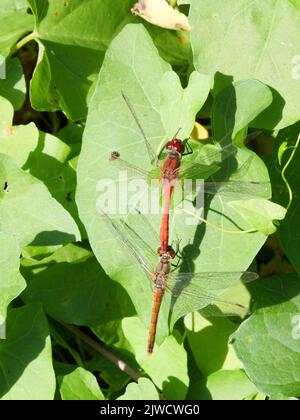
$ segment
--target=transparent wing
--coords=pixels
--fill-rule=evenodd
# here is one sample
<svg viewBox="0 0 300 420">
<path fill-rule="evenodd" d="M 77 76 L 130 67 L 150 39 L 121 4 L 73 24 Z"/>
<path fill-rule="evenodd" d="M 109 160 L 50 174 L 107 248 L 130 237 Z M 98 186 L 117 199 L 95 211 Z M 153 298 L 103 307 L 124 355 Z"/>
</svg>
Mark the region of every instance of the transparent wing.
<svg viewBox="0 0 300 420">
<path fill-rule="evenodd" d="M 109 217 L 107 213 L 106 213 L 100 209 L 101 215 L 106 224 L 114 234 L 120 238 L 121 242 L 134 258 L 138 264 L 143 270 L 146 274 L 149 279 L 151 279 L 153 269 L 152 262 L 150 263 L 140 251 L 140 248 L 144 247 L 145 253 L 147 252 L 153 258 L 155 254 L 153 250 L 146 246 L 146 244 L 142 245 L 143 242 L 140 237 L 131 230 L 128 225 L 124 222 L 120 223 L 117 221 Z M 139 239 L 138 247 L 135 243 L 134 239 Z"/>
<path fill-rule="evenodd" d="M 153 240 L 158 244 L 160 243 L 160 238 L 157 231 L 153 226 L 148 219 L 139 209 L 135 208 L 134 209 L 134 213 L 131 214 L 134 214 L 136 217 L 136 222 L 137 222 L 145 228 L 146 226 L 147 230 L 147 238 L 149 234 L 150 236 L 150 241 Z"/>
<path fill-rule="evenodd" d="M 232 143 L 222 146 L 222 142 L 215 144 L 207 144 L 199 151 L 199 155 L 196 160 L 186 163 L 183 162 L 179 170 L 179 174 L 180 178 L 187 178 L 191 179 L 198 178 L 202 178 L 206 179 L 206 173 L 210 170 L 207 168 L 215 166 L 219 164 L 228 158 L 234 155 L 239 149 L 236 145 Z M 248 144 L 256 137 L 262 132 L 260 131 L 256 131 L 247 135 L 244 139 L 244 144 Z"/>
<path fill-rule="evenodd" d="M 232 302 L 227 300 L 224 296 L 232 289 L 239 284 L 246 284 L 257 279 L 258 274 L 250 272 L 204 272 L 202 273 L 188 273 L 170 274 L 168 278 L 168 288 L 171 293 L 171 297 L 170 308 L 172 312 L 176 312 L 177 318 L 195 310 L 199 310 L 205 308 L 205 314 L 213 316 L 226 316 L 230 315 L 245 316 L 249 310 L 238 302 Z"/>
<path fill-rule="evenodd" d="M 140 123 L 134 108 L 133 107 L 127 96 L 122 91 L 122 96 L 130 111 L 140 131 L 145 142 L 146 147 L 150 158 L 151 163 L 153 163 L 157 164 L 157 162 L 158 158 L 149 142 L 145 133 Z"/>
<path fill-rule="evenodd" d="M 226 181 L 224 182 L 204 182 L 204 192 L 208 194 L 227 194 L 229 195 L 233 193 L 236 194 L 240 194 L 250 196 L 269 197 L 270 193 L 271 186 L 270 182 L 265 182 L 259 183 L 261 182 L 243 181 Z"/>
<path fill-rule="evenodd" d="M 134 177 L 142 178 L 146 180 L 146 181 L 150 178 L 154 178 L 154 173 L 153 176 L 151 171 L 151 173 L 121 158 L 119 154 L 115 156 L 116 152 L 113 152 L 110 157 L 110 164 L 114 167 L 127 172 L 129 176 Z"/>
</svg>

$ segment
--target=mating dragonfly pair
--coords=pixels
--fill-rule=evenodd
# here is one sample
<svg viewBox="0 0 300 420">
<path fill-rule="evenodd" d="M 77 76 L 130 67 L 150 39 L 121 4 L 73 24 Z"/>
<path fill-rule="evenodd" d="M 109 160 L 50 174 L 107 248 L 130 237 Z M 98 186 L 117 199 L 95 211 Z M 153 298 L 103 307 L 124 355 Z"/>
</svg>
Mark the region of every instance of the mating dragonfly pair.
<svg viewBox="0 0 300 420">
<path fill-rule="evenodd" d="M 124 160 L 119 151 L 113 151 L 110 156 L 111 163 L 121 169 L 125 169 L 144 179 L 157 178 L 163 186 L 164 198 L 164 208 L 160 231 L 160 243 L 158 251 L 151 250 L 152 258 L 147 260 L 141 250 L 142 246 L 137 237 L 132 235 L 132 229 L 110 218 L 105 212 L 101 211 L 103 218 L 117 236 L 146 275 L 153 287 L 153 299 L 151 321 L 148 344 L 148 354 L 153 353 L 158 317 L 165 290 L 171 293 L 171 302 L 189 307 L 195 307 L 195 302 L 198 309 L 204 308 L 208 314 L 244 315 L 247 311 L 242 305 L 222 299 L 222 292 L 239 283 L 248 283 L 258 278 L 257 273 L 247 272 L 220 272 L 172 273 L 172 261 L 176 255 L 169 242 L 169 227 L 170 205 L 174 187 L 179 184 L 180 179 L 188 177 L 195 177 L 199 172 L 203 173 L 203 164 L 193 162 L 186 165 L 182 168 L 181 163 L 182 155 L 192 153 L 186 141 L 182 141 L 177 138 L 177 134 L 165 144 L 165 149 L 168 154 L 161 165 L 159 160 L 146 136 L 133 107 L 126 95 L 122 93 L 123 98 L 142 135 L 151 163 L 155 165 L 158 171 L 146 171 Z M 205 182 L 204 193 L 216 194 L 222 191 L 235 193 L 244 190 L 253 195 L 260 195 L 265 192 L 267 186 L 254 182 L 243 182 L 234 181 L 218 183 Z M 234 154 L 237 149 L 232 143 L 222 148 L 223 159 Z M 213 161 L 216 150 L 207 159 Z M 153 263 L 154 258 L 159 261 Z"/>
</svg>

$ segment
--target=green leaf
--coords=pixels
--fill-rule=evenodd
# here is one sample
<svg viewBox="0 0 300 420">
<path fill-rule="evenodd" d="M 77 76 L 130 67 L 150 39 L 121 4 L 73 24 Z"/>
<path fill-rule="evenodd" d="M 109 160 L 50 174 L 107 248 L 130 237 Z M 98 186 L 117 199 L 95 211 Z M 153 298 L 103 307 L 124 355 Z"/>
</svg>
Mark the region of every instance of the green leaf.
<svg viewBox="0 0 300 420">
<path fill-rule="evenodd" d="M 141 320 L 149 327 L 150 322 L 152 299 L 151 287 L 146 277 L 135 260 L 129 258 L 130 254 L 125 250 L 115 232 L 106 225 L 97 208 L 101 207 L 102 191 L 102 183 L 106 182 L 110 189 L 108 194 L 119 197 L 119 192 L 127 187 L 121 180 L 121 173 L 109 162 L 109 154 L 115 150 L 119 151 L 123 159 L 146 170 L 151 168 L 142 137 L 121 95 L 123 90 L 133 105 L 150 143 L 156 151 L 169 128 L 176 125 L 177 114 L 173 116 L 174 120 L 168 122 L 168 127 L 164 127 L 161 116 L 161 95 L 157 88 L 167 73 L 170 78 L 170 67 L 158 55 L 149 37 L 141 25 L 128 25 L 112 43 L 107 53 L 91 103 L 78 166 L 78 177 L 77 200 L 79 211 L 95 254 L 101 264 L 112 279 L 119 282 L 127 291 Z M 206 200 L 204 213 L 209 222 L 220 227 L 221 233 L 199 224 L 199 220 L 179 211 L 172 215 L 170 232 L 171 240 L 181 239 L 180 246 L 187 258 L 181 269 L 187 271 L 238 271 L 247 269 L 255 255 L 265 240 L 262 234 L 235 234 L 238 230 L 249 228 L 249 224 L 226 204 L 226 200 L 217 196 Z M 247 171 L 240 175 L 241 179 L 262 182 L 268 181 L 267 169 L 261 160 L 252 152 L 244 148 L 225 161 L 220 176 L 221 181 L 228 180 L 247 164 Z M 172 327 L 178 318 L 203 306 L 203 300 L 195 298 L 193 304 L 184 304 L 184 311 L 175 308 L 170 320 L 170 299 L 165 297 L 160 314 L 156 341 L 160 344 L 169 333 L 170 322 Z M 126 220 L 144 245 L 156 250 L 159 241 L 152 231 L 158 231 L 161 221 L 161 214 L 148 214 L 145 222 L 141 222 L 138 216 Z M 195 117 L 193 108 L 186 112 L 187 127 Z M 174 197 L 174 203 L 182 202 L 181 189 L 177 188 Z M 129 53 L 123 47 L 133 41 L 137 46 Z M 143 188 L 138 198 L 142 200 L 149 193 Z M 192 82 L 194 87 L 202 77 L 193 75 Z M 149 192 L 159 193 L 159 182 Z M 207 292 L 213 292 L 212 286 L 206 282 Z M 243 121 L 249 121 L 246 108 Z M 184 297 L 179 296 L 178 302 L 184 303 Z M 197 288 L 204 293 L 200 281 Z M 222 284 L 225 288 L 231 286 L 226 282 Z M 174 100 L 170 95 L 169 107 Z M 150 230 L 147 221 L 154 227 Z M 199 256 L 199 244 L 202 249 Z M 227 112 L 232 115 L 231 108 Z M 245 197 L 241 190 L 241 198 Z M 190 92 L 189 86 L 185 92 Z M 223 233 L 222 229 L 229 231 Z"/>
<path fill-rule="evenodd" d="M 266 128 L 283 127 L 291 124 L 299 120 L 300 114 L 297 99 L 299 95 L 299 52 L 300 34 L 298 29 L 300 12 L 290 1 L 282 2 L 271 0 L 250 3 L 246 0 L 230 0 L 225 2 L 221 0 L 214 0 L 202 3 L 197 0 L 192 0 L 189 19 L 192 27 L 191 36 L 191 41 L 194 54 L 194 66 L 198 71 L 215 77 L 215 88 L 229 84 L 233 79 L 237 81 L 250 78 L 256 79 L 272 87 L 273 102 L 267 111 L 261 115 L 255 126 Z M 249 102 L 254 104 L 250 94 Z"/>
<path fill-rule="evenodd" d="M 300 393 L 300 336 L 299 332 L 300 288 L 299 277 L 293 274 L 274 276 L 257 283 L 255 293 L 257 311 L 246 321 L 242 324 L 233 337 L 233 345 L 238 356 L 242 362 L 249 377 L 260 391 L 268 395 L 282 394 L 287 397 L 297 397 Z"/>
<path fill-rule="evenodd" d="M 7 322 L 7 339 L 0 342 L 0 396 L 5 400 L 52 400 L 54 396 L 56 384 L 55 377 L 52 366 L 51 344 L 48 329 L 47 321 L 43 312 L 39 305 L 27 305 L 21 308 L 11 310 L 8 315 Z"/>
<path fill-rule="evenodd" d="M 50 2 L 31 0 L 30 3 L 36 19 L 35 30 L 39 44 L 39 55 L 38 64 L 35 70 L 31 84 L 31 101 L 35 109 L 42 110 L 53 110 L 62 109 L 71 120 L 78 120 L 86 117 L 89 90 L 100 68 L 104 54 L 111 40 L 131 18 L 130 11 L 130 0 L 117 0 L 111 8 L 111 0 L 95 0 L 84 3 L 80 0 L 72 0 L 72 2 L 64 2 L 56 0 Z"/>
<path fill-rule="evenodd" d="M 178 31 L 162 29 L 149 23 L 144 20 L 143 24 L 147 30 L 159 52 L 160 56 L 169 63 L 174 66 L 180 75 L 186 78 L 186 73 L 192 64 L 192 53 L 189 35 L 186 31 Z M 141 23 L 141 19 L 138 17 L 131 19 L 136 23 Z"/>
<path fill-rule="evenodd" d="M 213 104 L 212 113 L 212 127 L 214 139 L 224 145 L 235 139 L 239 133 L 243 130 L 263 111 L 272 103 L 272 94 L 270 89 L 264 84 L 256 80 L 244 80 L 232 84 L 221 91 L 216 97 Z"/>
<path fill-rule="evenodd" d="M 27 162 L 24 168 L 29 171 L 31 175 L 43 182 L 47 187 L 52 196 L 68 211 L 79 227 L 83 238 L 85 236 L 85 232 L 81 222 L 78 216 L 78 211 L 75 201 L 76 179 L 76 171 L 72 161 L 68 159 L 71 152 L 71 147 L 56 137 L 47 133 L 40 132 L 39 141 L 39 146 L 31 153 Z"/>
<path fill-rule="evenodd" d="M 70 345 L 69 344 L 67 340 L 65 340 L 63 334 L 60 333 L 54 326 L 50 324 L 50 332 L 52 340 L 52 346 L 55 350 L 55 346 L 59 346 L 68 351 L 78 366 L 83 366 L 83 362 L 77 350 L 76 350 Z M 54 365 L 56 374 L 58 377 L 56 366 L 55 367 Z M 66 372 L 61 373 L 61 370 L 59 370 L 59 374 L 65 374 Z M 58 326 L 62 329 L 64 328 L 60 325 Z M 67 365 L 68 368 L 71 365 Z"/>
<path fill-rule="evenodd" d="M 6 75 L 5 79 L 0 80 L 0 95 L 9 100 L 13 106 L 15 110 L 20 109 L 24 103 L 26 90 L 25 78 L 24 78 L 22 66 L 18 59 L 14 58 L 15 59 L 6 59 Z"/>
<path fill-rule="evenodd" d="M 225 318 L 216 317 L 208 320 L 202 317 L 199 313 L 196 312 L 185 317 L 185 324 L 187 331 L 187 338 L 195 360 L 203 376 L 207 376 L 221 369 L 228 370 L 242 369 L 242 363 L 237 359 L 232 346 L 229 342 L 229 338 L 235 331 L 238 327 L 238 325 Z"/>
<path fill-rule="evenodd" d="M 50 2 L 29 0 L 36 19 L 35 28 L 36 38 L 39 44 L 39 55 L 38 64 L 35 70 L 31 84 L 31 101 L 35 109 L 44 110 L 53 110 L 62 109 L 71 120 L 79 120 L 86 116 L 88 102 L 93 90 L 93 84 L 100 69 L 105 52 L 111 41 L 122 29 L 125 25 L 131 22 L 139 22 L 138 18 L 132 16 L 130 12 L 132 5 L 132 0 L 115 0 L 113 8 L 110 0 L 93 0 L 83 4 L 81 0 L 72 0 L 72 2 L 63 2 L 56 0 Z M 180 33 L 173 33 L 173 31 L 164 31 L 149 24 L 145 24 L 153 40 L 159 49 L 162 56 L 174 65 L 186 67 L 189 63 L 191 53 L 189 39 Z M 74 28 L 76 28 L 76 37 L 74 37 Z"/>
<path fill-rule="evenodd" d="M 210 78 L 197 72 L 193 72 L 190 77 L 189 84 L 186 89 L 182 89 L 180 81 L 176 73 L 171 71 L 164 74 L 160 83 L 161 97 L 161 101 L 160 110 L 162 121 L 168 135 L 171 136 L 175 134 L 180 127 L 181 129 L 179 134 L 182 138 L 189 137 L 195 122 L 195 116 L 206 100 L 210 90 Z M 170 101 L 170 92 L 172 92 L 172 101 Z"/>
<path fill-rule="evenodd" d="M 250 226 L 266 235 L 269 235 L 276 232 L 277 228 L 274 223 L 274 221 L 283 220 L 286 214 L 286 209 L 279 205 L 268 200 L 261 198 L 255 198 L 244 201 L 246 200 L 241 200 L 231 201 L 228 205 L 234 209 L 239 213 L 247 220 Z"/>
<path fill-rule="evenodd" d="M 111 392 L 120 391 L 125 388 L 129 381 L 130 377 L 109 360 L 103 357 L 101 354 L 97 353 L 93 357 L 92 359 L 87 361 L 85 366 L 92 372 L 98 372 L 102 379 L 110 386 L 108 391 Z M 132 358 L 128 362 L 132 368 L 134 364 Z M 138 371 L 140 367 L 136 366 L 136 370 Z M 122 355 L 122 360 L 124 360 L 124 355 Z M 106 399 L 110 399 L 108 395 Z"/>
<path fill-rule="evenodd" d="M 214 373 L 204 380 L 200 380 L 197 384 L 195 384 L 190 392 L 189 397 L 190 399 L 199 400 L 242 400 L 256 393 L 257 391 L 254 385 L 242 370 L 221 370 Z"/>
<path fill-rule="evenodd" d="M 182 344 L 179 344 L 173 336 L 169 336 L 160 346 L 156 346 L 155 350 L 150 357 L 147 354 L 147 349 L 148 331 L 143 325 L 137 317 L 130 317 L 123 320 L 122 324 L 125 335 L 134 350 L 136 360 L 143 369 L 150 377 L 154 383 L 163 393 L 166 398 L 180 400 L 184 399 L 186 394 L 189 381 L 187 370 L 187 355 Z"/>
<path fill-rule="evenodd" d="M 125 293 L 119 285 L 109 279 L 94 258 L 89 258 L 87 261 L 74 263 L 58 262 L 54 265 L 50 264 L 46 270 L 39 271 L 33 276 L 29 274 L 30 282 L 24 294 L 25 301 L 37 301 L 42 303 L 46 312 L 57 318 L 70 323 L 79 325 L 94 326 L 101 324 L 107 324 L 109 321 L 121 318 L 132 313 L 132 306 Z M 28 274 L 26 269 L 23 275 L 27 278 Z"/>
<path fill-rule="evenodd" d="M 140 378 L 138 382 L 139 383 L 131 383 L 127 386 L 125 394 L 118 398 L 117 400 L 148 400 L 146 401 L 155 400 L 159 400 L 159 396 L 157 391 L 155 387 L 152 382 L 148 379 L 144 378 Z"/>
<path fill-rule="evenodd" d="M 76 124 L 72 124 L 70 123 L 56 134 L 57 137 L 64 142 L 68 144 L 71 148 L 71 153 L 69 157 L 69 159 L 71 159 L 78 156 L 80 153 L 82 142 L 82 138 L 84 127 Z"/>
<path fill-rule="evenodd" d="M 58 376 L 59 389 L 62 400 L 103 400 L 105 399 L 101 390 L 94 375 L 88 371 L 78 366 L 73 372 L 63 376 Z"/>
<path fill-rule="evenodd" d="M 23 267 L 27 267 L 34 272 L 36 267 L 40 271 L 48 268 L 51 264 L 58 263 L 72 263 L 74 262 L 79 263 L 85 261 L 93 256 L 91 251 L 75 244 L 71 243 L 63 246 L 60 245 L 56 246 L 29 246 L 23 247 L 22 252 L 23 257 L 21 261 Z"/>
<path fill-rule="evenodd" d="M 32 30 L 34 22 L 33 17 L 27 13 L 27 5 L 26 0 L 2 0 L 0 7 L 0 54 L 5 57 L 9 55 L 11 48 L 18 40 L 23 34 Z"/>
<path fill-rule="evenodd" d="M 0 232 L 0 247 L 1 251 L 0 258 L 0 288 L 1 292 L 0 297 L 0 325 L 2 319 L 5 319 L 7 308 L 10 302 L 20 294 L 26 285 L 25 281 L 19 272 L 20 258 L 20 247 L 16 238 L 12 235 L 10 235 Z"/>
<path fill-rule="evenodd" d="M 0 155 L 0 185 L 2 186 L 0 192 L 0 199 L 1 203 L 0 208 L 0 230 L 5 233 L 15 236 L 19 245 L 26 245 L 30 243 L 37 245 L 43 245 L 60 244 L 75 241 L 79 239 L 79 231 L 74 221 L 62 207 L 52 198 L 47 189 L 42 183 L 16 166 L 12 159 L 4 155 Z"/>
<path fill-rule="evenodd" d="M 14 111 L 12 104 L 7 100 L 0 97 L 0 108 L 2 116 L 0 124 L 0 153 L 6 154 L 14 159 L 18 166 L 22 167 L 26 162 L 31 152 L 37 147 L 39 134 L 37 129 L 34 123 L 32 123 L 25 125 L 12 126 L 12 123 Z"/>
</svg>

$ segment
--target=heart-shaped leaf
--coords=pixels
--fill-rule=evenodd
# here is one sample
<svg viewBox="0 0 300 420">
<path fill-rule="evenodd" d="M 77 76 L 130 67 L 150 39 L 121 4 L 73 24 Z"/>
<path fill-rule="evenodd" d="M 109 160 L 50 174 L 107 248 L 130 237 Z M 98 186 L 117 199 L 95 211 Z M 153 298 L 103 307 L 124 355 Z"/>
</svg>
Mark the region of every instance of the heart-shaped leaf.
<svg viewBox="0 0 300 420">
<path fill-rule="evenodd" d="M 233 344 L 238 356 L 242 362 L 249 377 L 259 390 L 268 395 L 274 395 L 281 394 L 286 397 L 298 397 L 300 392 L 300 320 L 299 316 L 300 308 L 300 286 L 299 277 L 293 274 L 288 275 L 273 276 L 257 284 L 255 294 L 257 310 L 248 320 L 244 322 L 233 336 Z"/>
<path fill-rule="evenodd" d="M 254 2 L 250 4 L 247 0 L 232 0 L 224 2 L 220 0 L 201 2 L 197 0 L 191 0 L 190 14 L 189 18 L 192 29 L 191 34 L 191 39 L 194 55 L 194 66 L 199 72 L 208 74 L 215 79 L 215 89 L 218 91 L 232 82 L 250 78 L 259 80 L 272 88 L 273 98 L 272 104 L 266 112 L 262 114 L 254 126 L 267 128 L 282 127 L 289 125 L 299 120 L 300 116 L 297 100 L 299 93 L 299 50 L 300 34 L 298 30 L 300 11 L 292 1 L 282 3 L 275 0 L 267 0 L 263 2 Z M 249 103 L 256 105 L 249 94 Z M 283 73 L 287 77 L 282 77 Z"/>
<path fill-rule="evenodd" d="M 0 341 L 0 397 L 5 400 L 52 400 L 54 396 L 56 384 L 52 363 L 51 345 L 46 317 L 41 309 L 40 305 L 27 305 L 21 308 L 10 310 L 7 321 L 7 336 L 6 340 Z"/>
</svg>

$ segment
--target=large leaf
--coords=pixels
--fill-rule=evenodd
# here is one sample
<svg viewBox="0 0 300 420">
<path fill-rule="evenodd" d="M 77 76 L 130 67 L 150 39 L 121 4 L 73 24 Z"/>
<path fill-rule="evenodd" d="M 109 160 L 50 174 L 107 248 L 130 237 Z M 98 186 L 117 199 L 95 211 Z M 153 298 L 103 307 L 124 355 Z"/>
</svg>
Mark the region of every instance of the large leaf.
<svg viewBox="0 0 300 420">
<path fill-rule="evenodd" d="M 152 382 L 145 378 L 140 378 L 138 382 L 139 383 L 131 383 L 127 386 L 125 394 L 118 398 L 118 400 L 148 400 L 146 401 L 153 400 L 159 400 L 159 396 L 157 391 L 155 387 Z"/>
<path fill-rule="evenodd" d="M 189 394 L 189 399 L 198 400 L 241 400 L 249 398 L 257 393 L 256 389 L 254 385 L 242 370 L 221 370 L 214 373 L 194 385 Z"/>
<path fill-rule="evenodd" d="M 47 187 L 51 194 L 71 215 L 79 227 L 83 237 L 85 234 L 84 229 L 79 219 L 77 207 L 75 201 L 76 177 L 76 168 L 75 159 L 71 160 L 68 159 L 71 152 L 71 147 L 56 137 L 47 133 L 39 132 L 39 146 L 31 153 L 27 162 L 23 169 L 27 170 L 35 177 L 43 182 Z"/>
<path fill-rule="evenodd" d="M 31 84 L 31 100 L 34 107 L 40 110 L 52 110 L 63 109 L 70 119 L 76 120 L 84 118 L 87 111 L 87 96 L 95 75 L 99 71 L 105 51 L 114 34 L 131 18 L 128 12 L 130 7 L 129 0 L 119 1 L 112 9 L 110 0 L 91 0 L 84 3 L 80 0 L 69 2 L 63 2 L 56 0 L 52 2 L 29 0 L 36 19 L 35 29 L 39 46 L 39 60 Z M 74 37 L 74 28 L 76 28 L 76 37 Z"/>
<path fill-rule="evenodd" d="M 272 100 L 272 94 L 270 89 L 262 83 L 256 80 L 244 80 L 239 82 L 236 82 L 222 90 L 216 97 L 212 109 L 212 127 L 214 139 L 225 144 L 229 143 L 236 138 L 238 134 L 242 132 L 255 118 L 271 104 Z"/>
<path fill-rule="evenodd" d="M 7 322 L 7 339 L 0 342 L 0 396 L 3 399 L 18 400 L 53 400 L 56 384 L 54 372 L 52 366 L 51 344 L 48 329 L 47 321 L 43 312 L 39 305 L 28 305 L 18 309 L 10 310 Z"/>
<path fill-rule="evenodd" d="M 21 168 L 26 162 L 31 152 L 37 147 L 39 134 L 38 130 L 33 122 L 27 125 L 12 126 L 12 123 L 14 111 L 13 106 L 8 100 L 0 97 L 0 108 L 2 117 L 0 124 L 0 153 L 2 153 L 11 156 Z"/>
<path fill-rule="evenodd" d="M 202 375 L 206 377 L 215 372 L 221 369 L 226 370 L 242 369 L 242 363 L 237 359 L 232 346 L 229 342 L 230 335 L 234 333 L 238 327 L 238 325 L 225 318 L 212 318 L 208 320 L 204 318 L 197 312 L 186 316 L 185 323 L 189 345 L 191 349 L 196 363 L 200 370 Z"/>
<path fill-rule="evenodd" d="M 88 100 L 90 95 L 89 91 L 101 66 L 104 54 L 111 41 L 128 22 L 137 21 L 130 13 L 132 0 L 115 0 L 113 6 L 110 0 L 90 0 L 86 3 L 79 0 L 72 0 L 72 2 L 63 2 L 56 0 L 50 2 L 44 1 L 29 0 L 36 19 L 35 31 L 39 46 L 39 57 L 31 85 L 31 100 L 34 107 L 40 110 L 53 110 L 62 109 L 72 121 L 86 117 Z M 182 37 L 167 31 L 158 30 L 146 24 L 153 38 L 161 50 L 163 55 L 169 57 L 171 62 L 179 62 L 182 66 L 182 57 L 187 63 L 190 50 L 189 42 L 182 41 Z M 74 28 L 76 28 L 76 35 L 74 38 Z"/>
<path fill-rule="evenodd" d="M 285 208 L 269 201 L 261 198 L 257 198 L 244 201 L 240 201 L 236 200 L 228 204 L 248 220 L 249 224 L 255 229 L 267 235 L 274 233 L 277 229 L 274 223 L 285 218 L 286 212 Z"/>
<path fill-rule="evenodd" d="M 95 377 L 92 373 L 80 367 L 79 367 L 70 373 L 63 376 L 58 376 L 59 388 L 60 393 L 62 400 L 103 400 L 104 397 Z"/>
<path fill-rule="evenodd" d="M 33 23 L 34 25 L 33 17 L 27 13 L 27 5 L 26 0 L 2 0 L 0 7 L 0 54 L 5 57 L 9 55 L 11 48 L 15 43 L 24 33 L 29 32 L 33 29 Z"/>
<path fill-rule="evenodd" d="M 6 311 L 7 307 L 12 300 L 19 295 L 26 285 L 25 281 L 19 272 L 20 258 L 20 247 L 15 237 L 16 236 L 6 234 L 0 231 L 0 247 L 1 251 L 0 258 L 0 288 L 1 292 L 0 297 L 0 321 L 6 317 Z"/>
<path fill-rule="evenodd" d="M 83 262 L 68 263 L 61 262 L 49 267 L 45 270 L 38 272 L 33 276 L 30 276 L 31 280 L 24 294 L 25 299 L 31 301 L 37 301 L 42 303 L 46 312 L 54 316 L 67 322 L 79 325 L 94 326 L 101 324 L 105 325 L 112 321 L 129 315 L 133 312 L 130 301 L 127 297 L 125 291 L 116 283 L 111 281 L 105 274 L 95 259 L 90 258 Z M 24 272 L 26 279 L 28 270 Z"/>
<path fill-rule="evenodd" d="M 15 110 L 18 110 L 23 105 L 25 98 L 26 86 L 22 66 L 18 59 L 6 59 L 6 72 L 5 79 L 0 80 L 0 95 L 4 97 L 9 100 L 12 104 Z"/>
<path fill-rule="evenodd" d="M 259 119 L 260 126 L 265 128 L 282 127 L 292 124 L 300 118 L 299 109 L 297 105 L 297 99 L 299 95 L 299 76 L 298 65 L 300 34 L 298 28 L 300 13 L 299 8 L 291 1 L 282 2 L 275 0 L 267 0 L 263 2 L 254 2 L 250 3 L 246 0 L 230 0 L 225 2 L 221 0 L 215 0 L 203 2 L 192 0 L 190 9 L 191 39 L 194 55 L 194 65 L 197 70 L 215 77 L 215 88 L 217 89 L 231 82 L 232 78 L 239 80 L 251 78 L 259 80 L 273 88 L 273 102 L 269 109 Z M 249 101 L 253 103 L 249 95 Z"/>
<path fill-rule="evenodd" d="M 175 72 L 167 72 L 162 78 L 160 86 L 161 92 L 161 102 L 160 111 L 163 124 L 169 135 L 175 134 L 180 127 L 180 135 L 184 137 L 189 135 L 192 130 L 194 123 L 195 116 L 207 98 L 210 87 L 210 78 L 207 76 L 194 71 L 190 77 L 189 84 L 186 89 L 183 90 L 179 79 Z M 172 92 L 172 101 L 170 101 L 170 92 Z"/>
<path fill-rule="evenodd" d="M 258 284 L 255 295 L 257 302 L 257 310 L 247 321 L 243 323 L 233 337 L 234 341 L 234 347 L 238 356 L 242 362 L 248 375 L 257 388 L 268 395 L 275 395 L 280 394 L 286 397 L 297 397 L 300 393 L 300 339 L 299 328 L 300 292 L 300 280 L 295 274 L 274 276 Z"/>
<path fill-rule="evenodd" d="M 157 346 L 153 354 L 149 357 L 147 354 L 147 346 L 148 332 L 137 317 L 132 317 L 123 319 L 122 325 L 125 335 L 134 350 L 136 360 L 143 369 L 150 377 L 154 383 L 163 393 L 166 398 L 180 400 L 184 399 L 187 392 L 189 381 L 187 370 L 187 355 L 183 346 L 180 342 L 180 337 L 175 338 L 171 336 L 167 338 L 161 346 Z"/>
<path fill-rule="evenodd" d="M 166 134 L 172 134 L 178 120 L 178 114 L 169 112 L 167 120 L 161 116 L 161 105 L 165 116 L 167 98 L 157 88 L 165 78 L 170 78 L 169 66 L 160 59 L 151 41 L 141 25 L 137 26 L 130 25 L 113 41 L 107 53 L 96 89 L 90 107 L 87 124 L 84 134 L 83 146 L 78 165 L 78 187 L 77 201 L 81 218 L 96 256 L 108 274 L 127 290 L 141 319 L 149 326 L 150 322 L 152 296 L 149 283 L 136 262 L 130 259 L 130 254 L 124 250 L 116 233 L 105 224 L 97 208 L 101 203 L 101 185 L 106 185 L 111 195 L 127 188 L 118 169 L 113 167 L 109 160 L 109 153 L 115 150 L 120 152 L 122 158 L 145 169 L 151 168 L 142 137 L 121 95 L 122 89 L 133 104 L 143 127 L 155 150 Z M 180 238 L 180 245 L 184 252 L 185 258 L 182 270 L 193 271 L 237 271 L 246 269 L 266 238 L 260 234 L 235 234 L 240 229 L 248 229 L 249 225 L 217 195 L 206 201 L 205 215 L 209 222 L 221 227 L 221 232 L 198 225 L 198 220 L 194 217 L 176 212 L 171 222 L 171 231 L 172 239 Z M 226 161 L 219 178 L 223 180 L 233 176 L 255 181 L 268 181 L 267 171 L 262 161 L 252 152 L 247 149 L 242 149 Z M 199 95 L 201 88 L 197 84 L 197 77 L 206 93 L 207 85 L 199 74 L 193 78 L 194 89 L 202 103 L 195 101 L 193 107 L 185 109 L 182 119 L 186 124 L 183 136 L 188 134 L 197 104 L 199 110 L 203 103 L 205 95 Z M 130 227 L 155 251 L 158 246 L 158 241 L 145 222 L 139 223 L 137 218 Z M 162 306 L 158 329 L 158 343 L 169 333 L 169 308 L 167 303 Z M 193 305 L 185 305 L 184 313 L 175 306 L 171 321 L 172 325 L 181 315 L 201 307 L 201 301 L 194 300 Z M 158 233 L 160 214 L 147 214 L 146 218 Z M 133 40 L 137 47 L 129 53 L 123 46 Z M 169 97 L 169 108 L 175 107 L 173 97 Z M 250 121 L 247 117 L 248 110 L 246 109 L 242 121 Z M 139 196 L 147 193 L 143 186 Z M 178 307 L 184 298 L 180 296 L 178 300 Z M 158 182 L 151 192 L 159 189 Z M 238 198 L 244 198 L 243 189 Z M 232 111 L 230 107 L 227 112 L 232 116 Z M 176 97 L 179 106 L 183 103 Z M 177 193 L 181 198 L 181 192 L 179 188 Z M 127 210 L 127 201 L 123 213 Z M 199 256 L 199 245 L 202 251 Z M 253 111 L 251 107 L 251 115 L 253 119 Z M 222 228 L 228 231 L 223 233 Z"/>
<path fill-rule="evenodd" d="M 0 186 L 1 184 L 0 197 L 1 202 L 0 211 L 0 230 L 5 233 L 15 236 L 20 245 L 26 245 L 32 242 L 36 244 L 43 245 L 59 244 L 69 242 L 73 242 L 79 239 L 79 231 L 74 221 L 64 209 L 52 198 L 47 189 L 42 183 L 16 166 L 12 159 L 4 155 L 0 155 Z"/>
</svg>

